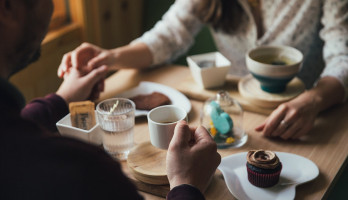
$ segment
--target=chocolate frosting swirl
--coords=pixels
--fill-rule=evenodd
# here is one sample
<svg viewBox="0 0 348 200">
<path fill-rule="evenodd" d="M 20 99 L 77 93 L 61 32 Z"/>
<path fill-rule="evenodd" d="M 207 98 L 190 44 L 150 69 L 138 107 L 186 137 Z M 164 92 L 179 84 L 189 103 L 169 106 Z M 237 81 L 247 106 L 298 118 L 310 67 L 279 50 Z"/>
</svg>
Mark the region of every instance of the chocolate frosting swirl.
<svg viewBox="0 0 348 200">
<path fill-rule="evenodd" d="M 260 168 L 267 169 L 275 169 L 279 164 L 279 159 L 275 153 L 271 151 L 265 150 L 251 150 L 253 151 L 249 151 L 247 155 L 247 162 L 252 165 Z"/>
</svg>

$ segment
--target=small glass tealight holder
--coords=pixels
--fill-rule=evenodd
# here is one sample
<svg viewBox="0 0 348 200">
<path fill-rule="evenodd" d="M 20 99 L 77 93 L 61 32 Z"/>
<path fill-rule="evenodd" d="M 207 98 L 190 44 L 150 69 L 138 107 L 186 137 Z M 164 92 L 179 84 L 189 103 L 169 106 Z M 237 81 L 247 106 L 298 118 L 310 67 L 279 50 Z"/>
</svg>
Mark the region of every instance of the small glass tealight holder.
<svg viewBox="0 0 348 200">
<path fill-rule="evenodd" d="M 219 91 L 216 96 L 209 99 L 204 103 L 201 113 L 200 121 L 201 125 L 207 129 L 219 148 L 239 147 L 245 144 L 247 140 L 248 136 L 243 128 L 243 110 L 239 103 L 235 99 L 231 98 L 227 91 Z"/>
</svg>

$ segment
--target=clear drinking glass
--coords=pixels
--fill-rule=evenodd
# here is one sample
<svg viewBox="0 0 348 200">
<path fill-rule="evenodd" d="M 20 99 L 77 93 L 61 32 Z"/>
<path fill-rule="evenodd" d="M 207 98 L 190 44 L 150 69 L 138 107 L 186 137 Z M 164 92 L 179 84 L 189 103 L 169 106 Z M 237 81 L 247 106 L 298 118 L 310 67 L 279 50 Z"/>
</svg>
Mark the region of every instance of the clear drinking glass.
<svg viewBox="0 0 348 200">
<path fill-rule="evenodd" d="M 134 141 L 134 134 L 135 106 L 134 102 L 128 99 L 122 98 L 111 98 L 113 99 L 108 99 L 101 102 L 97 105 L 97 114 L 99 125 L 102 130 L 103 146 L 106 151 L 114 157 L 120 159 L 118 160 L 123 160 L 127 159 L 129 151 L 133 147 Z"/>
</svg>

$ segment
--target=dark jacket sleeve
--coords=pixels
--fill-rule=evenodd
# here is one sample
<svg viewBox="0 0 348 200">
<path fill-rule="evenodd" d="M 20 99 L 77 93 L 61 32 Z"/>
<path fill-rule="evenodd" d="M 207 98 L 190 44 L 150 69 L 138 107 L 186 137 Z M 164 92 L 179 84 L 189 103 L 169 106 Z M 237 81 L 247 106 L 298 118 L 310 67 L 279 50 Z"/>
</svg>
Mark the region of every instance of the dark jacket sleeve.
<svg viewBox="0 0 348 200">
<path fill-rule="evenodd" d="M 167 196 L 167 200 L 205 200 L 205 198 L 201 192 L 200 191 L 200 190 L 193 186 L 185 184 L 184 184 L 177 186 L 170 191 Z"/>
<path fill-rule="evenodd" d="M 57 131 L 56 125 L 55 124 L 69 112 L 69 110 L 67 105 L 64 99 L 59 96 L 55 94 L 49 94 L 43 98 L 39 98 L 35 99 L 29 103 L 22 109 L 21 113 L 21 117 L 25 119 L 33 122 L 39 125 L 52 132 Z"/>
</svg>

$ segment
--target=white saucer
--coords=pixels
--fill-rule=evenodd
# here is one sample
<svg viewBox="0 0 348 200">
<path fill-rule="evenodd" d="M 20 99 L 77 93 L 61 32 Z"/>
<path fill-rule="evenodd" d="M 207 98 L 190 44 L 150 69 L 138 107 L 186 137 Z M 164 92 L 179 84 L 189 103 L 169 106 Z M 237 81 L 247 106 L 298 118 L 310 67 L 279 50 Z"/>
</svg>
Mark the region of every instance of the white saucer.
<svg viewBox="0 0 348 200">
<path fill-rule="evenodd" d="M 312 180 L 319 175 L 319 170 L 315 163 L 308 159 L 301 156 L 289 153 L 279 152 L 275 152 L 282 163 L 283 167 L 280 176 L 279 183 L 272 187 L 268 188 L 260 188 L 251 184 L 248 180 L 246 165 L 247 159 L 246 160 L 247 151 L 242 153 L 235 154 L 223 158 L 218 168 L 222 173 L 229 191 L 238 199 L 249 200 L 255 199 L 262 200 L 286 200 L 295 198 L 295 190 L 296 186 Z"/>
</svg>

